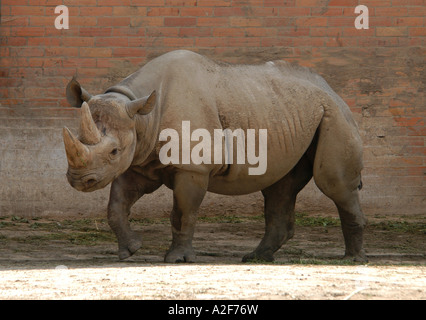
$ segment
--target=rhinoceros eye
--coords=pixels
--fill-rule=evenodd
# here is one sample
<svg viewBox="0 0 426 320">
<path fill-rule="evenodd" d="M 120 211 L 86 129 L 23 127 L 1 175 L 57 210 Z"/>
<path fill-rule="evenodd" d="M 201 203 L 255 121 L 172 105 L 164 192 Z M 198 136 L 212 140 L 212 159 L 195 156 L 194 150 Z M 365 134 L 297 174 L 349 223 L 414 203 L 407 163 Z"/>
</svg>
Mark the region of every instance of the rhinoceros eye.
<svg viewBox="0 0 426 320">
<path fill-rule="evenodd" d="M 118 154 L 118 148 L 114 148 L 110 153 L 113 157 L 114 156 Z"/>
</svg>

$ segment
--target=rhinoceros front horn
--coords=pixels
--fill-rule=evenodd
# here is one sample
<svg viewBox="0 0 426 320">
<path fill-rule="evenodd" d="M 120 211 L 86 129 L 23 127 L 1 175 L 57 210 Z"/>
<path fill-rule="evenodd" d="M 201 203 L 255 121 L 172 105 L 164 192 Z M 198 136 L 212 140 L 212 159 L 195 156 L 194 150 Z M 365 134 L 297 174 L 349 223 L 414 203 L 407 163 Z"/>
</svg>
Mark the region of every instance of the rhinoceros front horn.
<svg viewBox="0 0 426 320">
<path fill-rule="evenodd" d="M 79 168 L 86 167 L 89 159 L 89 152 L 88 148 L 75 137 L 66 126 L 63 129 L 63 136 L 66 153 L 68 162 L 71 167 L 75 168 Z"/>
<path fill-rule="evenodd" d="M 89 145 L 94 145 L 100 142 L 101 138 L 101 134 L 94 121 L 93 120 L 88 104 L 85 102 L 83 102 L 81 109 L 80 135 L 79 137 L 82 142 Z"/>
</svg>

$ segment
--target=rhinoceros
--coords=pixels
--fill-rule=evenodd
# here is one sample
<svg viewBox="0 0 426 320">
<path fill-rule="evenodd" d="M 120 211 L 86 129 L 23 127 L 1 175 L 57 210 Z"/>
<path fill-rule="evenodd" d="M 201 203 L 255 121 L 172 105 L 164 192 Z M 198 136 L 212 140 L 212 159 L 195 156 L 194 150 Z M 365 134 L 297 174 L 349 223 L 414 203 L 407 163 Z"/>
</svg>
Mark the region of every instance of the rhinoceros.
<svg viewBox="0 0 426 320">
<path fill-rule="evenodd" d="M 367 261 L 363 245 L 363 235 L 366 219 L 361 209 L 358 191 L 361 187 L 362 143 L 357 126 L 346 103 L 334 92 L 322 77 L 310 69 L 281 61 L 268 62 L 256 65 L 233 65 L 215 61 L 191 51 L 180 50 L 167 53 L 150 61 L 137 71 L 101 94 L 91 95 L 73 78 L 66 87 L 66 98 L 73 107 L 81 108 L 80 128 L 77 136 L 64 126 L 63 136 L 68 165 L 67 178 L 71 186 L 80 191 L 89 192 L 103 188 L 112 182 L 107 212 L 109 225 L 118 239 L 118 259 L 127 259 L 142 246 L 141 235 L 131 229 L 128 218 L 131 208 L 139 198 L 165 185 L 173 191 L 173 206 L 171 214 L 172 243 L 164 258 L 165 262 L 194 262 L 196 257 L 192 244 L 197 212 L 207 191 L 227 195 L 240 195 L 261 191 L 264 199 L 265 233 L 257 248 L 243 257 L 243 261 L 273 261 L 273 254 L 294 235 L 296 196 L 313 177 L 318 188 L 335 203 L 339 213 L 345 242 L 345 257 L 359 261 Z M 192 128 L 201 128 L 212 134 L 217 129 L 267 130 L 267 167 L 262 174 L 250 175 L 248 162 L 216 161 L 163 163 L 159 156 L 167 141 L 158 137 L 164 129 L 182 130 L 184 122 L 189 122 Z M 237 152 L 231 150 L 231 157 Z M 226 144 L 222 147 L 225 154 Z"/>
</svg>

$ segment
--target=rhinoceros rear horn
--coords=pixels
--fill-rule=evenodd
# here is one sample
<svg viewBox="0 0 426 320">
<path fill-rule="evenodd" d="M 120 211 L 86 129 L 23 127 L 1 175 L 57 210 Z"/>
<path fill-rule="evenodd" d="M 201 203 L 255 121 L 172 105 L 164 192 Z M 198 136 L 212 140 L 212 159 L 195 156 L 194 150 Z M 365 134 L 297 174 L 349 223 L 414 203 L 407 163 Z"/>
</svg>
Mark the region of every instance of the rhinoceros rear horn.
<svg viewBox="0 0 426 320">
<path fill-rule="evenodd" d="M 154 109 L 156 102 L 156 91 L 154 91 L 148 96 L 146 96 L 142 98 L 131 101 L 126 104 L 126 110 L 130 118 L 133 118 L 135 114 L 145 115 L 149 113 Z"/>
<path fill-rule="evenodd" d="M 94 121 L 91 114 L 88 104 L 84 101 L 81 108 L 80 135 L 79 137 L 82 143 L 90 145 L 94 145 L 100 142 L 101 138 L 101 134 Z"/>
<path fill-rule="evenodd" d="M 86 167 L 89 157 L 89 152 L 88 148 L 75 137 L 66 126 L 63 129 L 63 136 L 64 142 L 68 163 L 72 167 L 77 168 Z"/>
</svg>

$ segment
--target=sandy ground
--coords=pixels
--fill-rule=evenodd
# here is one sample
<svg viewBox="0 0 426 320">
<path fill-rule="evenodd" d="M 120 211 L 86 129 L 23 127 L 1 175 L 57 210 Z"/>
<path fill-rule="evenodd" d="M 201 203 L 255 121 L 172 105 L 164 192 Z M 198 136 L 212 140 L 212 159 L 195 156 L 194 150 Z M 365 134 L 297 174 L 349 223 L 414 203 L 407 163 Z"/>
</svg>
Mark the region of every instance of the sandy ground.
<svg viewBox="0 0 426 320">
<path fill-rule="evenodd" d="M 47 269 L 1 270 L 0 299 L 208 299 L 335 299 L 339 300 L 350 299 L 425 299 L 426 267 L 380 266 L 329 266 L 299 265 L 295 266 L 261 265 L 180 265 L 174 266 L 158 264 L 154 265 L 143 264 L 136 266 L 126 266 L 117 264 L 108 266 L 74 267 L 57 266 Z"/>
<path fill-rule="evenodd" d="M 424 238 L 424 229 L 420 232 L 411 230 L 407 227 L 388 230 L 377 225 L 366 233 L 365 247 L 370 260 L 368 264 L 358 265 L 340 260 L 344 250 L 340 227 L 327 220 L 318 225 L 318 220 L 311 226 L 303 225 L 297 227 L 295 237 L 276 254 L 276 262 L 268 264 L 240 264 L 241 257 L 255 247 L 263 235 L 263 222 L 259 220 L 228 220 L 219 222 L 203 221 L 199 223 L 194 241 L 194 247 L 198 255 L 198 264 L 167 265 L 162 262 L 163 256 L 170 242 L 170 228 L 167 222 L 132 221 L 134 229 L 142 231 L 145 239 L 144 246 L 132 257 L 124 262 L 119 262 L 116 256 L 116 242 L 104 220 L 86 220 L 82 222 L 22 219 L 14 217 L 0 220 L 0 299 L 235 299 L 426 299 L 426 266 Z"/>
</svg>

